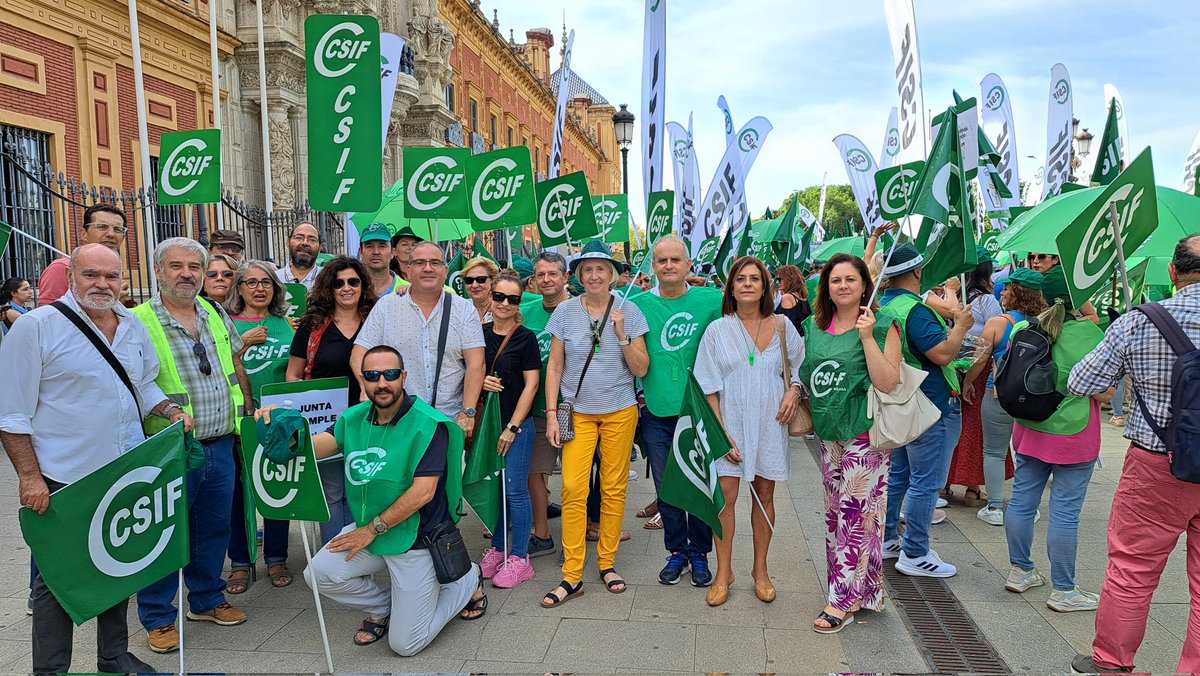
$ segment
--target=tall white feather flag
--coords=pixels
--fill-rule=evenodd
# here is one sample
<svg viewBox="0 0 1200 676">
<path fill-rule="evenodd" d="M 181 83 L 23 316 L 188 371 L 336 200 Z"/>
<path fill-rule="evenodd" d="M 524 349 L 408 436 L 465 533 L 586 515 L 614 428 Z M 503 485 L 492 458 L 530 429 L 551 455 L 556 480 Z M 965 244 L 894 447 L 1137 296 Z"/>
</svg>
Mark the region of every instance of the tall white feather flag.
<svg viewBox="0 0 1200 676">
<path fill-rule="evenodd" d="M 670 147 L 675 188 L 676 207 L 675 212 L 675 231 L 686 240 L 694 229 L 700 205 L 700 187 L 697 160 L 691 132 L 692 119 L 689 114 L 689 124 L 687 129 L 677 122 L 670 122 L 666 125 Z"/>
<path fill-rule="evenodd" d="M 570 64 L 573 48 L 574 30 L 570 30 L 568 37 L 560 72 L 558 95 L 555 116 L 555 124 L 551 155 L 549 161 L 547 178 L 551 179 L 559 177 L 562 157 L 562 146 L 566 109 L 568 100 L 571 75 Z"/>
<path fill-rule="evenodd" d="M 1188 194 L 1196 194 L 1197 167 L 1200 167 L 1200 132 L 1198 132 L 1192 143 L 1185 161 L 1182 184 L 1182 190 Z"/>
<path fill-rule="evenodd" d="M 1130 156 L 1131 150 L 1129 140 L 1126 109 L 1119 91 L 1115 85 L 1107 83 L 1103 86 L 1104 100 L 1106 104 L 1115 98 L 1117 105 L 1117 112 L 1119 145 L 1121 154 L 1120 158 L 1126 167 L 1132 159 Z"/>
<path fill-rule="evenodd" d="M 892 46 L 899 103 L 899 127 L 901 148 L 897 162 L 902 163 L 917 160 L 924 160 L 928 151 L 928 126 L 923 98 L 922 78 L 914 10 L 912 0 L 884 0 L 884 8 Z"/>
<path fill-rule="evenodd" d="M 1048 106 L 1047 139 L 1042 199 L 1060 194 L 1063 184 L 1067 182 L 1071 171 L 1070 163 L 1073 138 L 1073 94 L 1068 71 L 1063 64 L 1057 63 L 1051 69 L 1050 88 Z"/>
<path fill-rule="evenodd" d="M 642 161 L 644 190 L 647 200 L 650 193 L 662 190 L 663 152 L 665 129 L 665 53 L 666 31 L 666 0 L 645 0 L 643 73 L 641 116 L 642 144 Z"/>
<path fill-rule="evenodd" d="M 889 168 L 894 165 L 901 149 L 899 128 L 898 123 L 898 107 L 891 107 L 883 146 L 879 160 L 879 168 L 884 169 Z"/>
</svg>

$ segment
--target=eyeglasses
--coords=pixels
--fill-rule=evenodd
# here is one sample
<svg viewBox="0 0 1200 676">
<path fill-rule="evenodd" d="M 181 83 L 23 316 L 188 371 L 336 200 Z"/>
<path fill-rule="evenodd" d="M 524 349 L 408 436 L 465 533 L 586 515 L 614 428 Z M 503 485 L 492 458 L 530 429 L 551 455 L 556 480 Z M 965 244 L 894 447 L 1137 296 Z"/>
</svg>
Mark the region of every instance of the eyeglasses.
<svg viewBox="0 0 1200 676">
<path fill-rule="evenodd" d="M 300 243 L 319 243 L 320 241 L 319 237 L 300 235 L 292 235 L 289 240 Z"/>
<path fill-rule="evenodd" d="M 486 275 L 481 276 L 463 276 L 462 278 L 465 284 L 469 285 L 472 284 L 477 284 L 481 285 L 486 284 L 490 281 L 490 277 Z"/>
<path fill-rule="evenodd" d="M 268 279 L 241 280 L 240 284 L 252 289 L 259 288 L 268 288 L 272 286 L 272 281 Z"/>
<path fill-rule="evenodd" d="M 1037 254 L 1031 253 L 1026 257 L 1030 261 L 1038 261 L 1047 260 L 1057 255 L 1053 254 L 1047 254 L 1041 253 Z"/>
<path fill-rule="evenodd" d="M 391 382 L 399 379 L 403 373 L 402 369 L 388 369 L 384 370 L 366 370 L 362 371 L 363 378 L 368 382 L 378 382 L 381 376 L 387 381 Z"/>
<path fill-rule="evenodd" d="M 85 229 L 90 227 L 95 229 L 98 232 L 104 233 L 111 231 L 118 235 L 125 235 L 128 231 L 128 227 L 121 225 L 113 225 L 93 223 L 88 223 L 83 225 Z"/>
<path fill-rule="evenodd" d="M 356 277 L 346 279 L 338 278 L 333 281 L 332 286 L 333 289 L 340 289 L 348 284 L 352 288 L 358 288 L 361 284 L 361 278 Z"/>
<path fill-rule="evenodd" d="M 209 270 L 205 272 L 205 276 L 211 279 L 216 279 L 219 275 L 221 278 L 228 279 L 232 278 L 235 274 L 233 271 L 227 270 L 221 271 L 213 270 Z"/>
<path fill-rule="evenodd" d="M 436 269 L 445 265 L 445 261 L 441 259 L 413 259 L 409 261 L 409 265 L 419 269 L 428 266 Z"/>
<path fill-rule="evenodd" d="M 240 253 L 244 251 L 244 247 L 240 245 L 234 244 L 226 244 L 225 243 L 213 245 L 218 249 L 224 252 L 235 253 Z"/>
<path fill-rule="evenodd" d="M 507 295 L 497 291 L 492 292 L 492 300 L 496 303 L 503 303 L 506 301 L 513 306 L 518 306 L 521 301 L 521 295 Z"/>
<path fill-rule="evenodd" d="M 203 344 L 197 341 L 193 346 L 193 353 L 199 360 L 199 369 L 203 375 L 208 376 L 212 374 L 212 368 L 207 356 L 207 352 Z"/>
</svg>

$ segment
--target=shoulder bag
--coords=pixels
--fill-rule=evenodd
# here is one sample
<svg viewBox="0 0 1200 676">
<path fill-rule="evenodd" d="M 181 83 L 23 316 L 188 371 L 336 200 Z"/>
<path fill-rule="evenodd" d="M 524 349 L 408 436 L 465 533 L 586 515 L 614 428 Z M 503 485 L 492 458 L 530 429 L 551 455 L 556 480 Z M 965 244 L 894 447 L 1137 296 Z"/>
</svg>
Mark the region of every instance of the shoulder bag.
<svg viewBox="0 0 1200 676">
<path fill-rule="evenodd" d="M 589 353 L 580 375 L 575 394 L 570 400 L 560 403 L 556 415 L 559 425 L 560 441 L 565 442 L 572 440 L 575 435 L 573 420 L 573 412 L 574 404 L 580 394 L 583 380 L 598 349 L 592 349 Z M 602 332 L 607 322 L 615 299 L 610 295 L 607 307 L 600 323 L 600 329 Z M 580 305 L 584 306 L 581 298 Z M 585 316 L 587 311 L 584 307 Z"/>
<path fill-rule="evenodd" d="M 803 391 L 798 404 L 798 409 L 794 418 L 788 425 L 789 436 L 801 436 L 812 433 L 814 429 L 809 401 L 803 397 Z M 790 321 L 785 316 L 775 315 L 776 327 L 779 337 L 783 368 L 783 378 L 785 385 L 785 391 L 791 388 L 792 384 L 788 351 L 785 322 Z"/>
<path fill-rule="evenodd" d="M 925 371 L 911 366 L 901 359 L 899 382 L 891 392 L 883 393 L 871 384 L 867 392 L 867 415 L 873 422 L 868 434 L 870 446 L 878 451 L 906 445 L 916 439 L 941 418 L 941 412 L 918 387 L 929 374 Z"/>
<path fill-rule="evenodd" d="M 472 568 L 472 560 L 462 535 L 456 524 L 451 520 L 447 520 L 428 534 L 421 536 L 421 541 L 429 551 L 437 580 L 441 584 L 448 584 L 463 578 Z"/>
</svg>

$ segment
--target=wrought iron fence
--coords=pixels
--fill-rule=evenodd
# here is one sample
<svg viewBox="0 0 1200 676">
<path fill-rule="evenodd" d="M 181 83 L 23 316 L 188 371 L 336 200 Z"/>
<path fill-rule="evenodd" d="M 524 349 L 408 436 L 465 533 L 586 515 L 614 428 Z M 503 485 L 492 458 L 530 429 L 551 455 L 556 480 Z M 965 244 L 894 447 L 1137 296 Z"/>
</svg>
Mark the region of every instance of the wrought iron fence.
<svg viewBox="0 0 1200 676">
<path fill-rule="evenodd" d="M 48 157 L 46 141 L 38 132 L 3 126 L 3 143 L 0 152 L 0 219 L 22 231 L 67 253 L 81 241 L 84 209 L 98 203 L 112 204 L 125 214 L 128 233 L 122 250 L 132 299 L 140 302 L 152 295 L 150 268 L 152 261 L 151 243 L 178 236 L 194 237 L 207 247 L 211 231 L 218 227 L 217 209 L 221 210 L 223 227 L 241 233 L 246 241 L 246 257 L 268 259 L 280 264 L 287 262 L 287 236 L 295 223 L 311 222 L 321 234 L 323 251 L 345 252 L 344 224 L 338 214 L 313 211 L 307 204 L 291 209 L 268 212 L 226 191 L 219 205 L 172 206 L 157 204 L 155 188 L 117 190 L 88 184 L 53 169 Z M 35 287 L 42 271 L 57 255 L 54 251 L 15 233 L 0 261 L 0 279 L 16 276 L 28 279 Z M 155 233 L 150 238 L 151 222 Z"/>
</svg>

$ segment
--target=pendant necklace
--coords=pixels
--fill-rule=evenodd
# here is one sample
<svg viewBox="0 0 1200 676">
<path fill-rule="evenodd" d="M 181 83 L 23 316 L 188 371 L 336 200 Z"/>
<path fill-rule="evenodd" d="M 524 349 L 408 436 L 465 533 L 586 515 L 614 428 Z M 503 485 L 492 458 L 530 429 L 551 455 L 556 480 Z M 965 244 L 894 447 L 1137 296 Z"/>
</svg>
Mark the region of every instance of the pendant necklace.
<svg viewBox="0 0 1200 676">
<path fill-rule="evenodd" d="M 590 327 L 591 339 L 594 352 L 597 353 L 600 351 L 600 341 L 603 328 L 600 323 L 603 321 L 603 316 L 599 319 L 593 319 L 582 297 L 580 297 L 581 305 L 585 311 Z"/>
<path fill-rule="evenodd" d="M 754 339 L 754 343 L 747 346 L 747 360 L 749 365 L 753 366 L 755 362 L 755 354 L 758 349 L 757 346 L 757 341 L 761 333 L 763 320 L 760 316 Z M 743 340 L 745 343 L 745 337 L 749 336 L 749 331 L 745 327 L 745 322 L 739 319 L 742 323 L 745 330 Z"/>
</svg>

